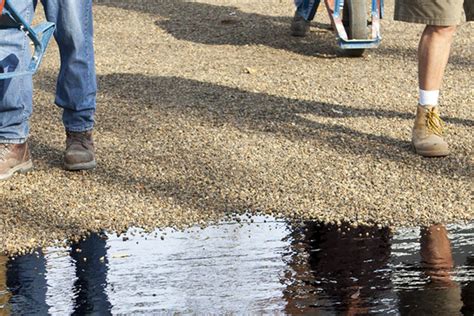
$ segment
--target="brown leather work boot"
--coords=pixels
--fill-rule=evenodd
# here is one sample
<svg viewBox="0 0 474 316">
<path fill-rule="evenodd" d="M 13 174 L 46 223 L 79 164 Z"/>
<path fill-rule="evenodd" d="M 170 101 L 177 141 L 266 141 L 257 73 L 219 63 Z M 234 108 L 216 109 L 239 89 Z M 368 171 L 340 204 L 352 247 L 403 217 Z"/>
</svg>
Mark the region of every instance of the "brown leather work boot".
<svg viewBox="0 0 474 316">
<path fill-rule="evenodd" d="M 444 124 L 439 115 L 439 110 L 437 106 L 418 106 L 414 127 L 412 133 L 412 142 L 418 154 L 425 157 L 440 157 L 447 156 L 449 153 L 448 144 L 443 140 L 442 136 Z"/>
<path fill-rule="evenodd" d="M 310 22 L 306 20 L 301 16 L 297 13 L 295 13 L 291 25 L 291 35 L 297 37 L 305 37 L 308 32 L 310 28 Z"/>
<path fill-rule="evenodd" d="M 64 156 L 64 166 L 66 170 L 75 171 L 92 169 L 96 167 L 95 152 L 94 144 L 92 136 L 92 131 L 80 132 L 74 132 L 66 131 L 66 150 Z"/>
<path fill-rule="evenodd" d="M 32 169 L 33 167 L 32 161 L 30 155 L 29 149 L 26 142 L 23 144 L 0 144 L 0 181 L 6 180 L 18 172 L 25 173 Z"/>
</svg>

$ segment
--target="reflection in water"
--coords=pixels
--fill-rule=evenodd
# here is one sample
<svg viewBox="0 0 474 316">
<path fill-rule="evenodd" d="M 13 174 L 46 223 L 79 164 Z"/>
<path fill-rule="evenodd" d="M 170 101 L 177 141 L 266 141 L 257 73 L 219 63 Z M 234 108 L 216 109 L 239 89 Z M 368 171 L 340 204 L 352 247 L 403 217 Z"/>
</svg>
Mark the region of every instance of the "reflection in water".
<svg viewBox="0 0 474 316">
<path fill-rule="evenodd" d="M 46 258 L 42 252 L 9 259 L 5 257 L 0 257 L 0 315 L 46 315 L 52 311 L 47 302 L 47 293 L 48 287 L 46 275 Z M 77 315 L 110 315 L 111 305 L 105 292 L 106 286 L 107 261 L 106 256 L 106 243 L 102 236 L 93 233 L 89 238 L 72 245 L 70 251 L 70 255 L 76 271 L 73 291 L 74 295 L 74 305 L 70 314 Z M 64 295 L 65 289 L 61 289 L 60 295 Z M 62 309 L 56 309 L 59 313 Z"/>
<path fill-rule="evenodd" d="M 70 254 L 75 263 L 76 269 L 76 280 L 74 284 L 75 301 L 75 305 L 74 315 L 109 315 L 112 307 L 109 301 L 106 293 L 107 281 L 108 260 L 106 254 L 106 242 L 104 237 L 97 234 L 93 234 L 87 239 L 71 246 Z"/>
<path fill-rule="evenodd" d="M 376 311 L 380 312 L 390 310 L 394 304 L 385 306 L 393 300 L 391 292 L 390 275 L 387 271 L 390 254 L 390 232 L 387 228 L 380 229 L 372 227 L 352 227 L 348 225 L 322 225 L 318 223 L 309 223 L 294 231 L 293 256 L 290 260 L 289 265 L 295 273 L 291 277 L 294 281 L 288 288 L 285 295 L 288 302 L 286 311 L 291 314 L 300 313 L 345 312 L 349 315 L 357 315 L 366 314 L 370 311 Z"/>
<path fill-rule="evenodd" d="M 462 311 L 464 315 L 474 315 L 474 275 L 473 277 L 470 282 L 469 282 L 463 287 L 462 296 L 462 300 L 464 304 Z M 474 270 L 474 255 L 470 257 L 469 257 L 467 261 L 467 265 L 473 272 Z"/>
<path fill-rule="evenodd" d="M 340 226 L 309 223 L 292 232 L 295 242 L 292 243 L 293 252 L 288 264 L 291 269 L 289 285 L 285 293 L 288 304 L 285 311 L 289 314 L 326 314 L 363 315 L 371 313 L 382 314 L 397 312 L 403 315 L 474 315 L 473 304 L 474 300 L 473 285 L 473 260 L 472 234 L 466 248 L 469 252 L 465 266 L 468 270 L 466 283 L 463 287 L 453 279 L 455 266 L 447 230 L 444 226 L 434 225 L 420 230 L 419 253 L 421 261 L 418 266 L 413 266 L 407 270 L 402 269 L 398 272 L 391 261 L 392 245 L 393 239 L 389 230 L 385 228 Z M 390 280 L 398 273 L 399 278 L 409 278 L 404 290 L 397 289 Z M 422 272 L 417 278 L 409 275 L 417 270 Z"/>
<path fill-rule="evenodd" d="M 0 315 L 70 315 L 148 314 L 167 313 L 238 313 L 244 311 L 258 314 L 276 312 L 291 314 L 345 315 L 386 314 L 415 315 L 474 315 L 474 225 L 464 228 L 452 227 L 449 241 L 446 227 L 437 225 L 417 231 L 405 230 L 392 233 L 387 228 L 326 225 L 315 223 L 296 225 L 255 218 L 253 224 L 226 224 L 183 232 L 168 233 L 164 240 L 131 233 L 126 236 L 132 241 L 123 242 L 121 237 L 111 235 L 107 237 L 94 234 L 87 239 L 71 246 L 70 250 L 53 249 L 13 259 L 0 257 Z"/>
<path fill-rule="evenodd" d="M 49 308 L 46 302 L 46 281 L 45 277 L 46 271 L 46 261 L 41 252 L 37 254 L 31 254 L 15 258 L 11 260 L 7 263 L 7 273 L 6 284 L 10 293 L 11 297 L 8 305 L 13 315 L 43 315 L 47 314 Z"/>
<path fill-rule="evenodd" d="M 460 285 L 452 279 L 454 264 L 450 242 L 448 238 L 448 233 L 445 227 L 440 225 L 435 225 L 428 228 L 422 228 L 420 241 L 421 247 L 421 266 L 426 277 L 427 281 L 422 288 L 401 292 L 399 293 L 400 299 L 400 310 L 402 314 L 409 315 L 461 315 L 461 311 L 467 312 L 469 307 L 463 308 Z"/>
<path fill-rule="evenodd" d="M 10 299 L 11 296 L 9 290 L 8 292 L 6 277 L 7 279 L 7 269 L 6 265 L 8 260 L 8 258 L 0 254 L 0 316 L 7 315 L 9 315 L 11 312 L 7 304 Z"/>
</svg>

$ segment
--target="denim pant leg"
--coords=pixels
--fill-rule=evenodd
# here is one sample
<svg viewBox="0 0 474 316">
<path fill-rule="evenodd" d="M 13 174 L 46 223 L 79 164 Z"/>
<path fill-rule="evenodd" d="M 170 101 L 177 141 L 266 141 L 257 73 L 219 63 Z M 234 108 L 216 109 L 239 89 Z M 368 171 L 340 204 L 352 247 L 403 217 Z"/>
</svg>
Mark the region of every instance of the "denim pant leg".
<svg viewBox="0 0 474 316">
<path fill-rule="evenodd" d="M 320 0 L 295 0 L 296 10 L 297 14 L 298 14 L 308 21 L 312 21 L 313 20 L 320 3 Z"/>
<path fill-rule="evenodd" d="M 22 76 L 6 80 L 0 80 L 0 143 L 22 143 L 26 141 L 29 133 L 29 121 L 32 111 L 32 95 L 33 85 L 31 76 Z M 29 41 L 25 34 L 17 29 L 0 29 L 0 72 L 4 72 L 23 71 L 27 69 L 31 56 L 29 48 Z M 32 21 L 34 13 L 34 5 L 32 0 L 28 1 L 22 0 L 12 0 L 10 3 L 16 10 L 28 23 Z"/>
<path fill-rule="evenodd" d="M 76 132 L 88 131 L 94 127 L 94 116 L 96 108 L 96 95 L 97 89 L 93 42 L 93 29 L 92 0 L 42 0 L 48 21 L 56 23 L 55 38 L 60 50 L 61 65 L 57 85 L 55 103 L 63 109 L 63 122 L 66 130 Z"/>
</svg>

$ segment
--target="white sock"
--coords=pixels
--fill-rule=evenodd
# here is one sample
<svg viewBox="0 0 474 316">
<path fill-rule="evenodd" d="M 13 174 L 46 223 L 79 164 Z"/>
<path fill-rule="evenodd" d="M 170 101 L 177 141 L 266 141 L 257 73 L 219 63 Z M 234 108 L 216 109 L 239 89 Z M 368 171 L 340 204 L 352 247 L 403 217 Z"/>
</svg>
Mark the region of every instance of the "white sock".
<svg viewBox="0 0 474 316">
<path fill-rule="evenodd" d="M 428 106 L 426 105 L 437 106 L 438 104 L 439 94 L 439 90 L 427 91 L 420 89 L 419 92 L 419 104 L 422 106 Z"/>
</svg>

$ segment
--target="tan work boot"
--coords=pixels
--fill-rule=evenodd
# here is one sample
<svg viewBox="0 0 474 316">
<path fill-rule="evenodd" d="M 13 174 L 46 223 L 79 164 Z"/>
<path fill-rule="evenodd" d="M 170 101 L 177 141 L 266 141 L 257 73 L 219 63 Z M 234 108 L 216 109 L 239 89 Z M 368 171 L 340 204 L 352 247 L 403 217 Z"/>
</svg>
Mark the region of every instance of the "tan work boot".
<svg viewBox="0 0 474 316">
<path fill-rule="evenodd" d="M 23 144 L 0 144 L 0 181 L 8 179 L 18 172 L 25 173 L 32 169 L 33 167 L 28 146 L 26 142 Z"/>
<path fill-rule="evenodd" d="M 92 131 L 80 132 L 71 132 L 67 131 L 66 134 L 67 137 L 66 142 L 66 150 L 64 156 L 64 166 L 66 170 L 72 171 L 87 170 L 92 169 L 96 167 L 95 152 L 94 144 L 92 136 Z"/>
<path fill-rule="evenodd" d="M 443 140 L 442 136 L 444 124 L 439 115 L 439 110 L 437 106 L 418 106 L 414 127 L 412 133 L 412 142 L 418 154 L 425 157 L 440 157 L 447 156 L 449 153 L 448 144 Z"/>
</svg>

